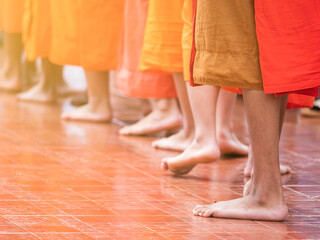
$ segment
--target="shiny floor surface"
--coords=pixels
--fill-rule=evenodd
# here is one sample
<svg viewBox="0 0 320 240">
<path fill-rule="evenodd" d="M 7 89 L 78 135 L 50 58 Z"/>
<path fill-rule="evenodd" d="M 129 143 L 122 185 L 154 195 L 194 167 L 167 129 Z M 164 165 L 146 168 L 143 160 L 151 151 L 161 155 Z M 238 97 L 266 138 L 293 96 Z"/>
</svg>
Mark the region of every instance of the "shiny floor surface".
<svg viewBox="0 0 320 240">
<path fill-rule="evenodd" d="M 302 118 L 295 112 L 290 112 L 285 123 L 282 141 L 281 160 L 292 167 L 293 174 L 283 177 L 285 197 L 289 207 L 290 216 L 287 221 L 281 223 L 219 219 L 205 219 L 192 216 L 192 209 L 197 204 L 203 204 L 240 197 L 244 185 L 243 169 L 247 158 L 221 159 L 209 165 L 198 166 L 187 176 L 179 177 L 160 170 L 160 161 L 162 157 L 173 156 L 178 153 L 153 149 L 150 144 L 154 137 L 119 137 L 117 133 L 120 127 L 116 124 L 98 124 L 67 122 L 60 121 L 61 105 L 46 105 L 18 102 L 14 96 L 0 93 L 0 239 L 30 240 L 35 239 L 71 240 L 108 239 L 234 239 L 320 239 L 320 120 Z M 239 99 L 235 119 L 235 128 L 240 138 L 247 143 L 248 139 L 244 123 L 242 101 Z M 116 114 L 121 121 L 121 116 L 128 116 L 126 102 L 115 99 L 114 102 Z M 130 114 L 136 114 L 133 109 Z"/>
</svg>

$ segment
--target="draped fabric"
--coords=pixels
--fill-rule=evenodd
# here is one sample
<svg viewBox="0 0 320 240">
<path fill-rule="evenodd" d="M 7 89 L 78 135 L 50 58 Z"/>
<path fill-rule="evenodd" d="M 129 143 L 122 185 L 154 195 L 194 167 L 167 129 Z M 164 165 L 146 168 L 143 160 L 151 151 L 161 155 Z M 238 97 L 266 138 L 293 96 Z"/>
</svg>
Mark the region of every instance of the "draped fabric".
<svg viewBox="0 0 320 240">
<path fill-rule="evenodd" d="M 253 0 L 235 1 L 225 0 L 227 1 L 217 0 L 210 1 L 204 0 L 193 0 L 194 38 L 192 53 L 191 70 L 194 83 L 250 89 L 263 90 L 268 94 L 282 95 L 289 94 L 288 108 L 307 107 L 312 105 L 313 99 L 318 93 L 320 70 L 320 51 L 318 45 L 320 37 L 319 16 L 315 14 L 317 0 L 310 1 L 314 9 L 310 8 L 310 3 L 299 3 L 302 1 L 268 1 L 256 0 L 256 10 Z M 308 35 L 311 39 L 307 41 Z M 306 40 L 304 45 L 302 39 Z"/>
<path fill-rule="evenodd" d="M 50 55 L 50 60 L 54 63 L 62 65 L 68 64 L 75 65 L 79 65 L 83 67 L 87 70 L 98 71 L 106 71 L 116 69 L 117 63 L 118 49 L 124 9 L 124 0 L 51 0 L 52 30 L 52 43 Z"/>
<path fill-rule="evenodd" d="M 174 84 L 171 73 L 156 71 L 151 71 L 143 72 L 139 70 L 139 64 L 141 56 L 144 35 L 149 1 L 145 0 L 126 0 L 125 9 L 123 28 L 121 38 L 117 75 L 117 85 L 119 90 L 126 96 L 148 99 L 171 98 L 176 97 L 176 93 Z"/>
<path fill-rule="evenodd" d="M 48 57 L 49 55 L 51 44 L 51 21 L 50 0 L 25 0 L 25 8 L 23 16 L 23 40 L 25 47 L 26 54 L 26 58 L 31 61 L 39 57 Z"/>
<path fill-rule="evenodd" d="M 21 33 L 22 31 L 22 18 L 24 10 L 24 0 L 0 0 L 0 30 L 2 30 L 9 33 Z"/>
</svg>

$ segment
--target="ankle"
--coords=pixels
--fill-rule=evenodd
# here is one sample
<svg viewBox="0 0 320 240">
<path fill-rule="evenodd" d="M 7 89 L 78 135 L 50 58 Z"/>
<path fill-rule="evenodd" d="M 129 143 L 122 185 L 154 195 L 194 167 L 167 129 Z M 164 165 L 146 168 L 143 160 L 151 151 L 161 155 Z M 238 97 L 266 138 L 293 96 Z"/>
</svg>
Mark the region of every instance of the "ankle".
<svg viewBox="0 0 320 240">
<path fill-rule="evenodd" d="M 218 140 L 228 138 L 228 135 L 229 137 L 232 133 L 232 131 L 230 127 L 225 127 L 221 128 L 217 128 L 217 136 Z"/>
<path fill-rule="evenodd" d="M 282 187 L 265 187 L 257 188 L 255 187 L 255 183 L 253 183 L 253 188 L 251 192 L 251 196 L 253 197 L 257 204 L 261 205 L 262 206 L 268 206 L 279 205 L 285 204 L 284 201 Z"/>
<path fill-rule="evenodd" d="M 181 132 L 185 138 L 187 138 L 194 137 L 195 135 L 195 127 L 193 125 L 191 126 L 187 124 L 184 121 L 183 123 L 183 127 L 181 131 Z"/>
<path fill-rule="evenodd" d="M 214 134 L 199 134 L 195 133 L 194 142 L 198 145 L 205 146 L 209 146 L 213 148 L 216 147 L 218 149 L 219 149 L 218 144 L 217 142 Z"/>
<path fill-rule="evenodd" d="M 161 112 L 174 112 L 179 111 L 178 104 L 177 105 L 177 100 L 175 98 L 171 98 L 169 99 L 158 99 L 155 104 L 155 110 Z"/>
<path fill-rule="evenodd" d="M 106 111 L 111 111 L 111 107 L 110 102 L 108 99 L 94 98 L 89 98 L 88 101 L 88 103 L 93 112 L 99 111 L 97 112 Z"/>
</svg>

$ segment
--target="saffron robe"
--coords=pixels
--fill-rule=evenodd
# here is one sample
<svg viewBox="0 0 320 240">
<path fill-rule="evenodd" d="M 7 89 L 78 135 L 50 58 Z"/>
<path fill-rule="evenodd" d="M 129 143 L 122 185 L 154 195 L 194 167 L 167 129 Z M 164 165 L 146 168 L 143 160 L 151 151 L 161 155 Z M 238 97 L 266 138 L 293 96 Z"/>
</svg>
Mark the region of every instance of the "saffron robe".
<svg viewBox="0 0 320 240">
<path fill-rule="evenodd" d="M 51 43 L 51 17 L 50 0 L 25 0 L 25 8 L 23 16 L 23 40 L 25 48 L 26 56 L 27 60 L 32 61 L 39 57 L 48 57 L 49 55 Z"/>
<path fill-rule="evenodd" d="M 98 71 L 107 71 L 116 69 L 117 63 L 118 49 L 120 37 L 120 32 L 122 25 L 124 6 L 124 0 L 51 0 L 52 30 L 52 41 L 49 59 L 55 64 L 64 65 L 69 64 L 82 66 L 85 70 Z"/>
<path fill-rule="evenodd" d="M 169 72 L 183 72 L 183 66 L 182 39 L 183 25 L 182 12 L 184 0 L 150 0 L 149 4 L 147 20 L 143 45 L 142 56 L 140 62 L 140 69 L 144 71 L 149 70 L 155 70 Z"/>
<path fill-rule="evenodd" d="M 272 77 L 268 78 L 261 78 L 266 69 L 264 64 L 260 65 L 260 60 L 265 58 L 264 54 L 270 50 L 266 48 L 259 54 L 259 49 L 261 45 L 261 39 L 259 36 L 259 46 L 257 40 L 255 18 L 259 18 L 259 10 L 255 15 L 254 4 L 254 0 L 248 0 L 232 2 L 228 1 L 219 1 L 193 0 L 194 18 L 194 41 L 192 53 L 191 71 L 194 82 L 200 84 L 209 84 L 219 86 L 227 86 L 251 89 L 263 90 L 270 82 Z M 289 97 L 288 108 L 307 106 L 312 102 L 313 98 L 305 95 L 315 96 L 316 90 L 314 89 L 305 91 L 305 89 L 316 87 L 312 84 L 304 88 L 297 88 L 294 93 L 300 94 L 301 96 L 293 95 Z M 285 15 L 272 13 L 259 24 L 257 20 L 257 33 L 264 32 L 265 27 L 267 33 L 276 30 L 268 21 L 273 18 L 281 18 Z M 278 95 L 291 93 L 292 84 L 288 82 L 275 90 L 266 92 Z M 271 59 L 269 54 L 269 61 L 281 68 L 281 61 L 274 62 L 278 58 Z M 279 86 L 287 80 L 278 79 Z M 295 52 L 295 47 L 290 49 Z M 295 73 L 295 68 L 290 70 Z M 309 48 L 301 45 L 300 47 Z M 320 67 L 317 71 L 320 73 Z M 271 74 L 276 74 L 276 71 Z M 303 79 L 298 80 L 303 82 Z"/>
<path fill-rule="evenodd" d="M 148 99 L 171 98 L 176 97 L 176 93 L 174 83 L 172 78 L 172 74 L 160 71 L 142 72 L 139 69 L 139 64 L 141 56 L 144 35 L 149 1 L 147 0 L 126 0 L 125 8 L 124 21 L 121 37 L 119 60 L 116 78 L 117 76 L 117 86 L 121 93 L 129 97 Z"/>
<path fill-rule="evenodd" d="M 8 33 L 21 33 L 22 31 L 22 21 L 24 9 L 24 0 L 0 0 L 0 30 L 1 30 Z"/>
</svg>

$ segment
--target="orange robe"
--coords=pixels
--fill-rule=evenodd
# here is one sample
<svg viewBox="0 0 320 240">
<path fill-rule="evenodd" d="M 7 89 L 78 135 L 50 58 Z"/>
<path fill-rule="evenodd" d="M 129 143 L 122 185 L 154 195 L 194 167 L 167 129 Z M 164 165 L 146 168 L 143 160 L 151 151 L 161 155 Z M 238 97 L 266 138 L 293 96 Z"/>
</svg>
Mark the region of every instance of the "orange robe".
<svg viewBox="0 0 320 240">
<path fill-rule="evenodd" d="M 183 72 L 183 56 L 181 43 L 182 39 L 183 24 L 182 13 L 184 0 L 150 0 L 145 33 L 142 55 L 140 65 L 141 70 L 159 70 L 167 72 Z"/>
<path fill-rule="evenodd" d="M 22 19 L 24 8 L 24 0 L 0 0 L 0 30 L 2 30 L 8 33 L 21 33 L 22 31 Z"/>
<path fill-rule="evenodd" d="M 141 56 L 148 6 L 148 1 L 144 0 L 126 0 L 125 8 L 124 21 L 120 46 L 119 62 L 116 77 L 117 75 L 117 88 L 125 95 L 131 97 L 150 99 L 151 98 L 155 99 L 164 98 L 171 98 L 176 97 L 175 86 L 172 78 L 172 74 L 161 72 L 141 72 L 139 69 L 139 63 Z"/>
<path fill-rule="evenodd" d="M 52 39 L 51 50 L 49 58 L 53 63 L 61 65 L 69 64 L 82 66 L 85 70 L 98 71 L 108 71 L 116 68 L 117 63 L 118 47 L 120 35 L 120 29 L 122 24 L 124 5 L 124 0 L 51 0 L 52 30 Z"/>
<path fill-rule="evenodd" d="M 51 41 L 51 19 L 50 4 L 50 0 L 25 0 L 25 9 L 23 17 L 23 40 L 25 47 L 26 54 L 26 58 L 30 61 L 32 61 L 39 57 L 48 57 L 50 51 Z"/>
<path fill-rule="evenodd" d="M 193 14 L 194 32 L 191 67 L 192 81 L 202 84 L 209 84 L 219 86 L 229 86 L 260 90 L 264 89 L 266 93 L 278 95 L 293 93 L 290 90 L 302 90 L 289 95 L 288 108 L 307 107 L 312 106 L 313 99 L 318 93 L 318 89 L 307 89 L 319 86 L 319 81 L 315 78 L 320 76 L 319 65 L 319 53 L 317 38 L 308 39 L 303 33 L 313 33 L 312 37 L 319 36 L 319 27 L 318 20 L 311 20 L 316 19 L 314 10 L 309 9 L 311 15 L 299 8 L 306 6 L 310 7 L 310 3 L 299 4 L 288 1 L 280 3 L 276 1 L 271 1 L 263 5 L 261 0 L 256 1 L 256 9 L 254 9 L 254 1 L 227 2 L 214 0 L 193 0 Z M 297 61 L 299 70 L 292 67 Z M 304 57 L 309 61 L 304 61 L 300 57 Z M 269 84 L 276 86 L 270 89 Z M 291 33 L 297 30 L 297 34 Z M 309 40 L 310 44 L 304 44 Z M 226 16 L 225 12 L 231 13 Z M 310 26 L 310 22 L 315 23 Z M 307 41 L 298 41 L 303 39 Z"/>
<path fill-rule="evenodd" d="M 319 0 L 297 1 L 284 0 L 279 2 L 275 0 L 266 1 L 258 0 L 255 3 L 255 13 L 257 36 L 259 44 L 261 69 L 262 71 L 264 90 L 267 93 L 274 93 L 277 95 L 290 94 L 288 106 L 292 108 L 307 105 L 312 106 L 313 102 L 313 98 L 308 96 L 318 97 L 320 84 L 320 20 L 319 16 L 320 10 L 320 5 Z"/>
</svg>

